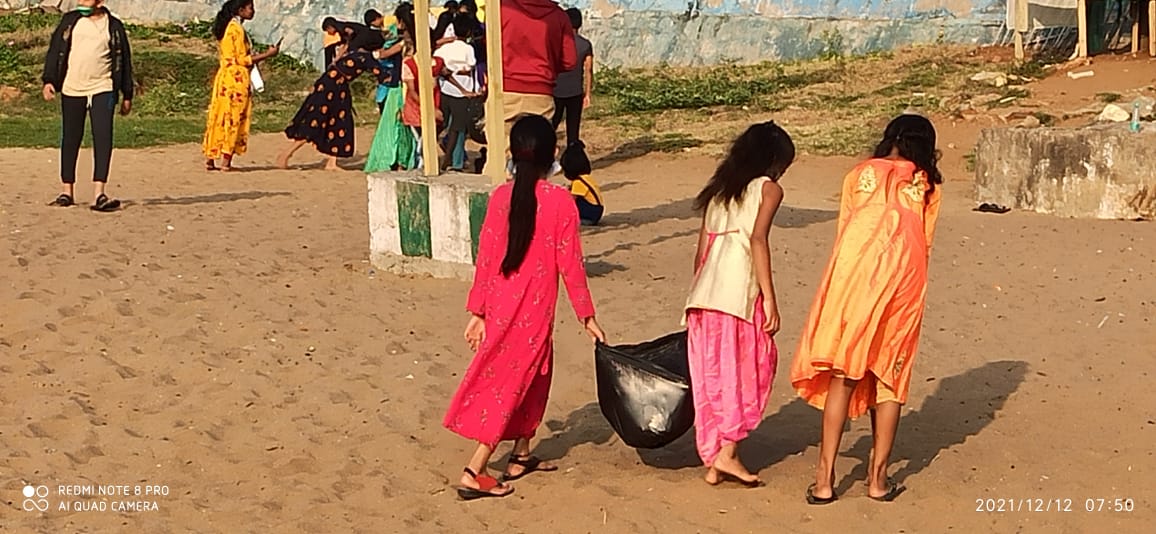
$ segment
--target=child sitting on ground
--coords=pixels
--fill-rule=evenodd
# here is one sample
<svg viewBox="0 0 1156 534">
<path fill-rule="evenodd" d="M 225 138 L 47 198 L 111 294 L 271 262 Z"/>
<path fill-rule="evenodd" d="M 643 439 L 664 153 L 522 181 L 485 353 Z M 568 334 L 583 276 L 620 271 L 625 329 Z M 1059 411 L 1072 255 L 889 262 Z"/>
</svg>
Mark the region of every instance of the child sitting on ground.
<svg viewBox="0 0 1156 534">
<path fill-rule="evenodd" d="M 571 183 L 570 191 L 574 198 L 577 205 L 581 224 L 585 226 L 593 226 L 598 224 L 603 216 L 604 210 L 600 188 L 591 176 L 592 170 L 591 163 L 585 151 L 585 146 L 582 141 L 578 140 L 569 144 L 563 153 L 560 162 L 563 174 Z"/>
</svg>

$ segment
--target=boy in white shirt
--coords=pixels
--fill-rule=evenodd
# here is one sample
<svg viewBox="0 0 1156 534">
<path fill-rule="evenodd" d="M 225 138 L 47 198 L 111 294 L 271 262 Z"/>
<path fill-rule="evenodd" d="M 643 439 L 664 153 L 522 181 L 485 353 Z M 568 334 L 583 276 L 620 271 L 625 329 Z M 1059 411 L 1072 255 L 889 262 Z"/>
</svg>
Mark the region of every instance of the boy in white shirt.
<svg viewBox="0 0 1156 534">
<path fill-rule="evenodd" d="M 477 81 L 473 73 L 477 63 L 474 48 L 464 40 L 471 35 L 472 21 L 469 17 L 460 15 L 455 18 L 453 26 L 457 39 L 438 48 L 434 55 L 444 61 L 446 70 L 439 81 L 442 97 L 442 110 L 446 121 L 447 139 L 447 150 L 450 154 L 450 167 L 453 171 L 460 172 L 464 170 L 467 157 L 465 143 L 471 123 L 471 100 L 477 97 L 478 92 Z"/>
</svg>

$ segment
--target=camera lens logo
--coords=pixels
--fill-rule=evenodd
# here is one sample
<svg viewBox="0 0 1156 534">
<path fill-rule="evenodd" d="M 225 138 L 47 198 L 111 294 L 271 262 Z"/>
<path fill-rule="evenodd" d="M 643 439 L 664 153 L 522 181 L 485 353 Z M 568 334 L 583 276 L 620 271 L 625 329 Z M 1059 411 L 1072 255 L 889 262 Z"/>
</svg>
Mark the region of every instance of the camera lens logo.
<svg viewBox="0 0 1156 534">
<path fill-rule="evenodd" d="M 49 493 L 49 488 L 43 485 L 39 486 L 26 485 L 23 489 L 23 495 L 25 499 L 22 506 L 25 511 L 38 511 L 43 512 L 48 511 L 49 503 L 46 498 Z"/>
</svg>

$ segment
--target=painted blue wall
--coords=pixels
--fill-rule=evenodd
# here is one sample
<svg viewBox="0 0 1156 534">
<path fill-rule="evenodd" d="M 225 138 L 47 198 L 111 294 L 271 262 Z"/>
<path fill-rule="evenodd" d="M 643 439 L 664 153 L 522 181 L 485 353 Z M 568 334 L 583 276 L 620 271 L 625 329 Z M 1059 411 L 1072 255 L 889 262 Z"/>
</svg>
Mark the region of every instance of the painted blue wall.
<svg viewBox="0 0 1156 534">
<path fill-rule="evenodd" d="M 587 14 L 583 33 L 594 42 L 598 64 L 629 67 L 665 64 L 687 66 L 715 64 L 726 61 L 750 62 L 805 59 L 820 54 L 835 35 L 847 53 L 863 53 L 916 44 L 949 43 L 984 45 L 998 40 L 1006 12 L 1006 0 L 560 0 L 562 5 L 579 7 Z M 259 0 L 257 18 L 247 26 L 255 39 L 268 42 L 284 37 L 284 51 L 315 63 L 320 62 L 320 20 L 329 15 L 357 20 L 368 7 L 390 12 L 399 0 Z M 183 20 L 212 17 L 223 0 L 118 0 L 114 9 L 138 21 Z"/>
<path fill-rule="evenodd" d="M 733 0 L 601 0 L 568 0 L 559 3 L 581 8 L 585 11 L 606 11 L 607 9 L 640 12 L 650 11 L 682 14 L 692 10 L 704 15 L 727 16 L 762 16 L 774 18 L 847 19 L 890 19 L 913 20 L 939 18 L 998 19 L 1004 15 L 1006 0 L 959 0 L 955 1 L 929 0 L 919 1 L 905 0 L 788 0 L 772 2 L 768 0 L 756 2 Z"/>
<path fill-rule="evenodd" d="M 702 0 L 563 0 L 563 4 L 579 7 L 586 13 L 585 33 L 595 44 L 598 62 L 609 65 L 707 65 L 727 61 L 748 62 L 807 59 L 821 53 L 834 36 L 840 41 L 845 53 L 864 53 L 916 44 L 947 43 L 984 45 L 996 42 L 1006 16 L 1006 0 L 786 0 L 782 1 Z"/>
</svg>

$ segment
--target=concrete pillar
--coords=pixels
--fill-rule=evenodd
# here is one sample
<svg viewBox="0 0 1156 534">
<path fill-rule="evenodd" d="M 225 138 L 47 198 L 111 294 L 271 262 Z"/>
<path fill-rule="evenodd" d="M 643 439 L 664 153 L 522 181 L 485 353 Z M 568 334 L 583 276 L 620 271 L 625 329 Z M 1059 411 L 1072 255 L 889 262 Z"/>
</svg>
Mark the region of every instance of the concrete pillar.
<svg viewBox="0 0 1156 534">
<path fill-rule="evenodd" d="M 1139 133 L 1130 132 L 1126 123 L 1094 126 L 1083 128 L 992 129 L 981 131 L 976 150 L 976 194 L 978 202 L 995 203 L 1019 209 L 1067 217 L 1109 219 L 1156 219 L 1156 150 L 1156 126 L 1150 123 Z"/>
<path fill-rule="evenodd" d="M 397 274 L 425 274 L 438 278 L 472 279 L 480 232 L 492 187 L 485 176 L 451 173 L 429 178 L 418 173 L 381 173 L 368 175 L 368 209 L 370 232 L 370 262 L 379 269 Z"/>
</svg>

